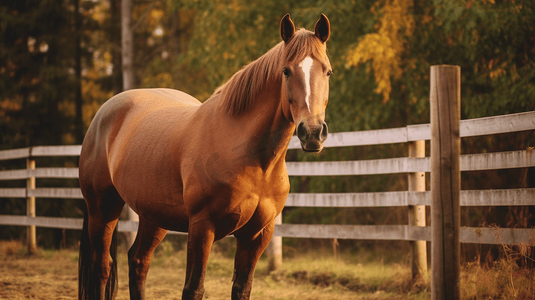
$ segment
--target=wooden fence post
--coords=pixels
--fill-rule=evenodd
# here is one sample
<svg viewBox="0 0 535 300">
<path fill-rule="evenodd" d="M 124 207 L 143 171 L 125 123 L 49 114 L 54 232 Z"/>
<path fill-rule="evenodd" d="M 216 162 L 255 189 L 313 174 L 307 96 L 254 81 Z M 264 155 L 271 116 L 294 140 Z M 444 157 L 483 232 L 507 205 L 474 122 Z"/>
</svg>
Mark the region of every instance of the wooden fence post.
<svg viewBox="0 0 535 300">
<path fill-rule="evenodd" d="M 460 216 L 460 139 L 459 131 L 460 111 L 460 66 L 439 65 L 431 67 L 430 78 L 431 148 L 431 169 L 432 255 L 432 285 L 431 289 L 432 299 L 460 299 L 460 244 L 459 240 Z"/>
<path fill-rule="evenodd" d="M 36 188 L 35 181 L 35 177 L 27 177 L 27 186 L 26 190 L 27 200 L 27 217 L 36 217 L 35 201 L 35 197 L 31 196 L 28 196 L 30 190 L 32 190 Z M 36 226 L 32 225 L 27 227 L 27 249 L 29 254 L 33 254 L 37 252 L 36 239 Z M 27 157 L 27 170 L 35 170 L 35 159 L 31 157 Z"/>
<path fill-rule="evenodd" d="M 273 236 L 269 244 L 267 249 L 268 261 L 268 272 L 280 270 L 282 266 L 282 236 Z M 275 225 L 279 225 L 282 224 L 282 212 L 275 218 Z"/>
<path fill-rule="evenodd" d="M 427 248 L 426 241 L 410 241 L 411 253 L 411 263 L 412 279 L 415 280 L 427 276 Z M 409 205 L 409 226 L 426 226 L 426 213 L 424 205 Z M 425 172 L 408 173 L 408 190 L 411 191 L 425 192 L 426 187 L 425 184 Z M 425 157 L 425 140 L 420 140 L 418 141 L 409 142 L 409 157 L 416 157 L 420 158 Z"/>
</svg>

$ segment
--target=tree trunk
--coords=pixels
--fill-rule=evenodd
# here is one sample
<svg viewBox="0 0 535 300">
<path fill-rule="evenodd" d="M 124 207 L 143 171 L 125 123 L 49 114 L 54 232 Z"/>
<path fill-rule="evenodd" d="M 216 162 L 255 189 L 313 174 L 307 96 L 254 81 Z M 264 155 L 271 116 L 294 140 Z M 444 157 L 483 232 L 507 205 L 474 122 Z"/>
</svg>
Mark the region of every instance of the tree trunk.
<svg viewBox="0 0 535 300">
<path fill-rule="evenodd" d="M 132 17 L 132 0 L 122 0 L 121 10 L 122 46 L 122 62 L 123 84 L 123 90 L 134 89 L 134 80 L 133 57 L 134 53 L 133 48 L 133 40 Z M 127 207 L 128 213 L 128 219 L 131 221 L 138 221 L 139 219 L 138 215 L 129 207 Z M 127 235 L 129 247 L 133 244 L 136 236 L 136 232 L 131 232 Z"/>
<path fill-rule="evenodd" d="M 132 0 L 122 0 L 121 10 L 122 36 L 122 62 L 123 84 L 123 89 L 125 90 L 134 89 L 134 80 L 133 57 L 134 53 L 133 48 L 133 41 L 132 18 Z"/>
<path fill-rule="evenodd" d="M 80 0 L 73 0 L 74 10 L 74 21 L 75 65 L 75 139 L 77 144 L 81 144 L 83 140 L 84 134 L 84 128 L 82 112 L 83 101 L 82 97 L 81 78 L 82 67 L 81 62 L 82 57 L 81 52 L 81 17 L 79 11 L 79 5 Z"/>
</svg>

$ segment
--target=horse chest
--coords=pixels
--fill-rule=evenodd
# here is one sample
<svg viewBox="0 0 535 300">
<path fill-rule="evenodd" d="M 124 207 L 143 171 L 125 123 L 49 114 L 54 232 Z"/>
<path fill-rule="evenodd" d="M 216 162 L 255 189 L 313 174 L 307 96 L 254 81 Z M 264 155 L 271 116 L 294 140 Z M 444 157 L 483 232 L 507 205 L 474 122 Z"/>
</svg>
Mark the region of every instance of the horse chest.
<svg viewBox="0 0 535 300">
<path fill-rule="evenodd" d="M 276 176 L 255 176 L 251 173 L 236 177 L 232 182 L 220 182 L 208 189 L 199 190 L 200 185 L 196 185 L 197 189 L 189 189 L 186 184 L 184 199 L 190 219 L 190 223 L 209 219 L 213 221 L 216 236 L 216 240 L 230 234 L 237 233 L 250 236 L 256 235 L 282 211 L 289 189 L 288 175 L 282 177 L 280 173 Z"/>
<path fill-rule="evenodd" d="M 228 206 L 218 211 L 224 211 L 216 227 L 222 229 L 219 235 L 224 236 L 232 233 L 251 236 L 255 236 L 282 211 L 288 193 L 289 187 L 287 180 L 263 180 L 249 184 L 234 191 L 228 202 Z"/>
</svg>

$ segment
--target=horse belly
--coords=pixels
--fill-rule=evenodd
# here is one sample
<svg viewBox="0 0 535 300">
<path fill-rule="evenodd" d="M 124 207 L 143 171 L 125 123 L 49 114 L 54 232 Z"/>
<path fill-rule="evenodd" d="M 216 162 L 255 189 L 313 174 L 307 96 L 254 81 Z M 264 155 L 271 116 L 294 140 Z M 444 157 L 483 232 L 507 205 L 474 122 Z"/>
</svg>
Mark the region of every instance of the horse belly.
<svg viewBox="0 0 535 300">
<path fill-rule="evenodd" d="M 180 178 L 170 164 L 170 162 L 165 160 L 155 153 L 147 153 L 139 152 L 142 154 L 127 154 L 121 164 L 114 170 L 113 177 L 113 183 L 119 193 L 125 202 L 142 218 L 159 227 L 171 230 L 182 231 L 186 231 L 188 227 L 188 218 L 183 199 L 183 188 Z"/>
<path fill-rule="evenodd" d="M 185 120 L 195 110 L 197 106 L 193 100 L 180 102 L 178 98 L 168 98 L 171 94 L 180 92 L 169 90 L 135 90 L 118 95 L 116 100 L 112 99 L 106 105 L 110 108 L 105 111 L 104 119 L 110 119 L 106 136 L 100 138 L 101 150 L 106 150 L 106 162 L 113 185 L 126 203 L 142 218 L 160 227 L 167 229 L 185 231 L 188 226 L 188 219 L 183 200 L 182 181 L 177 167 L 179 149 L 174 149 L 173 139 L 180 139 L 180 129 L 183 124 L 175 120 Z"/>
<path fill-rule="evenodd" d="M 136 204 L 136 212 L 140 217 L 157 226 L 164 229 L 183 232 L 188 232 L 189 221 L 183 201 L 175 198 L 171 199 L 156 198 L 152 197 L 147 199 L 146 201 L 138 201 Z"/>
</svg>

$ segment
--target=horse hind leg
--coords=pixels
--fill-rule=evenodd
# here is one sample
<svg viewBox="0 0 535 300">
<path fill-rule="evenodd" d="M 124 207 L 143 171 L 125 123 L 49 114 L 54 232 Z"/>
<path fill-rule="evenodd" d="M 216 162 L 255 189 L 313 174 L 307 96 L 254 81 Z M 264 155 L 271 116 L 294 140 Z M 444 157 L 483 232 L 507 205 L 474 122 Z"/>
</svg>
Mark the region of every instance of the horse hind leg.
<svg viewBox="0 0 535 300">
<path fill-rule="evenodd" d="M 167 230 L 155 226 L 140 218 L 138 232 L 134 243 L 128 252 L 129 272 L 129 287 L 131 300 L 141 300 L 145 299 L 145 281 L 150 265 L 152 255 L 154 251 L 163 239 L 167 233 Z"/>
<path fill-rule="evenodd" d="M 112 299 L 115 295 L 117 284 L 117 263 L 116 259 L 117 247 L 117 233 L 116 226 L 124 204 L 124 202 L 114 188 L 108 188 L 102 197 L 94 197 L 94 193 L 86 193 L 87 214 L 84 221 L 84 226 L 80 246 L 79 269 L 79 299 Z"/>
</svg>

